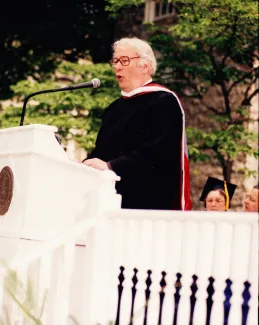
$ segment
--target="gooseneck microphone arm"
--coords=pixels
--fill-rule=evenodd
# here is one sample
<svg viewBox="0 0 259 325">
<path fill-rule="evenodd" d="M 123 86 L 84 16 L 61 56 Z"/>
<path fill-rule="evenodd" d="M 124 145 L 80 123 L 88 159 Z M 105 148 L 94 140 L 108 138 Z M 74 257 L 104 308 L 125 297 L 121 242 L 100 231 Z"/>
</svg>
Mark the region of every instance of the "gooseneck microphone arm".
<svg viewBox="0 0 259 325">
<path fill-rule="evenodd" d="M 73 90 L 84 88 L 89 88 L 93 87 L 94 88 L 98 88 L 101 84 L 100 80 L 97 78 L 95 78 L 91 80 L 91 81 L 79 84 L 76 84 L 65 87 L 54 89 L 40 90 L 42 91 L 35 92 L 27 96 L 24 100 L 22 112 L 19 126 L 23 126 L 24 119 L 26 110 L 26 106 L 29 99 L 34 96 L 41 94 L 47 93 L 64 91 Z"/>
<path fill-rule="evenodd" d="M 20 126 L 23 126 L 24 119 L 26 110 L 26 106 L 29 99 L 34 96 L 45 93 L 61 91 L 64 89 L 54 89 L 52 90 L 44 90 L 33 93 L 27 96 L 24 100 L 22 112 L 20 122 Z"/>
</svg>

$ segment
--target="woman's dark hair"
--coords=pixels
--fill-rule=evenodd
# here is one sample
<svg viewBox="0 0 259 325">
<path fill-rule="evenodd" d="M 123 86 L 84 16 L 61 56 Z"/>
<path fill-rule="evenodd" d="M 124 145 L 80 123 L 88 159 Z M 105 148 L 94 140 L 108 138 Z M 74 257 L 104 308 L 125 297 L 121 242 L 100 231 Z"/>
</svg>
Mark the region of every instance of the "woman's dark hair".
<svg viewBox="0 0 259 325">
<path fill-rule="evenodd" d="M 258 190 L 259 188 L 259 184 L 258 184 L 253 187 L 253 188 Z"/>
<path fill-rule="evenodd" d="M 211 191 L 219 191 L 220 195 L 224 197 L 226 203 L 226 192 L 225 194 L 224 190 L 220 189 L 214 189 L 210 191 L 207 195 L 204 200 L 204 206 L 206 209 L 206 203 L 207 197 Z M 230 202 L 229 204 L 229 209 L 230 207 Z"/>
</svg>

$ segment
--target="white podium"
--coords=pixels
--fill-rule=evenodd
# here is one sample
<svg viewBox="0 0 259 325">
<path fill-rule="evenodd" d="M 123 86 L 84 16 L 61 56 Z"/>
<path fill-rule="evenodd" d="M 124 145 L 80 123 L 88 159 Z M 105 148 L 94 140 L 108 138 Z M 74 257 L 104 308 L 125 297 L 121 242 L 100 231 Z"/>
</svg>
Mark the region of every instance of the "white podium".
<svg viewBox="0 0 259 325">
<path fill-rule="evenodd" d="M 29 125 L 0 130 L 0 204 L 10 204 L 4 215 L 0 205 L 0 237 L 2 242 L 0 249 L 0 259 L 15 254 L 7 251 L 3 240 L 10 242 L 10 239 L 28 239 L 34 241 L 44 241 L 54 237 L 67 230 L 79 220 L 88 217 L 90 212 L 90 201 L 91 193 L 98 191 L 105 185 L 107 193 L 107 202 L 112 208 L 120 207 L 120 196 L 115 193 L 115 181 L 119 179 L 116 174 L 111 171 L 102 172 L 70 160 L 55 137 L 56 127 L 44 125 Z M 7 191 L 11 197 L 11 202 L 6 202 Z M 13 176 L 13 189 L 12 191 L 9 177 Z M 3 175 L 6 170 L 12 175 Z"/>
</svg>

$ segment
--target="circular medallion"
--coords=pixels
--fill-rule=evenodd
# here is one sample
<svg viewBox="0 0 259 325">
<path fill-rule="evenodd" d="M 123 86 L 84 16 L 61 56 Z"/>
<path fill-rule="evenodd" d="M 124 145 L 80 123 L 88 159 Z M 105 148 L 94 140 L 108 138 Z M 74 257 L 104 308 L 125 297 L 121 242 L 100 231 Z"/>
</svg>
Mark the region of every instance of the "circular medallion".
<svg viewBox="0 0 259 325">
<path fill-rule="evenodd" d="M 1 170 L 0 175 L 0 215 L 2 215 L 6 214 L 9 209 L 12 200 L 13 194 L 13 186 L 14 180 L 13 173 L 10 167 L 6 166 Z"/>
</svg>

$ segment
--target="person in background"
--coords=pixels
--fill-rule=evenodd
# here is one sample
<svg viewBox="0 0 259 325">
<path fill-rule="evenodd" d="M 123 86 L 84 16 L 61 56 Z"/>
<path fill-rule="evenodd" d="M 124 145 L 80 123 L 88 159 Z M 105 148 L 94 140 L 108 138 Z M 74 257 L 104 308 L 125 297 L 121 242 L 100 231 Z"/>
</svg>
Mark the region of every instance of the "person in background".
<svg viewBox="0 0 259 325">
<path fill-rule="evenodd" d="M 148 43 L 137 38 L 123 38 L 113 44 L 113 55 L 110 62 L 121 90 L 122 96 L 111 104 L 105 111 L 97 138 L 95 147 L 91 154 L 82 162 L 88 166 L 101 170 L 111 169 L 122 178 L 116 185 L 117 192 L 122 195 L 122 208 L 139 209 L 159 209 L 190 210 L 192 205 L 190 198 L 190 181 L 185 130 L 185 116 L 180 102 L 175 93 L 165 87 L 153 82 L 152 77 L 156 70 L 156 60 L 152 49 Z"/>
<path fill-rule="evenodd" d="M 255 186 L 252 189 L 246 193 L 245 198 L 243 203 L 244 205 L 244 212 L 259 212 L 258 198 L 259 194 L 259 184 Z M 259 297 L 259 272 L 258 274 L 258 299 Z M 259 245 L 259 231 L 258 233 L 258 247 Z M 258 258 L 258 270 L 259 268 L 259 256 Z"/>
<path fill-rule="evenodd" d="M 234 194 L 236 187 L 236 185 L 218 179 L 213 177 L 208 177 L 208 178 L 204 187 L 200 200 L 204 202 L 204 206 L 207 211 L 227 211 L 230 207 L 230 202 Z"/>
<path fill-rule="evenodd" d="M 259 189 L 259 185 L 255 185 L 248 193 L 247 191 L 244 202 L 244 211 L 247 212 L 258 212 L 259 210 L 258 203 Z"/>
</svg>

